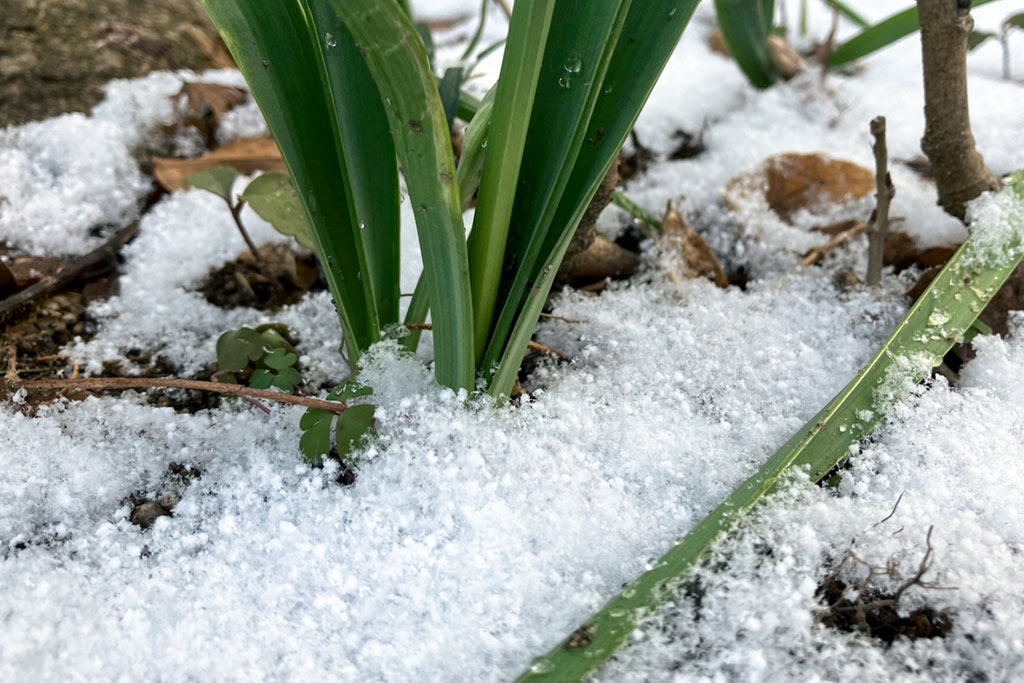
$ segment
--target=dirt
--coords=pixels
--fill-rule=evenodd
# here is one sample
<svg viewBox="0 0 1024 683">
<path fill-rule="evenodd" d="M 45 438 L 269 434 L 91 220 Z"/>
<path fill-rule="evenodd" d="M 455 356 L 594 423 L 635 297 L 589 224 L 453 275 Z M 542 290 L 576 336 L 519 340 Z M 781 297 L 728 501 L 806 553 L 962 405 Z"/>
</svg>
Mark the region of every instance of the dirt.
<svg viewBox="0 0 1024 683">
<path fill-rule="evenodd" d="M 273 311 L 297 302 L 308 292 L 326 289 L 326 284 L 320 276 L 315 254 L 288 243 L 259 247 L 264 261 L 262 266 L 256 263 L 249 251 L 242 252 L 238 258 L 210 271 L 206 279 L 200 284 L 199 289 L 210 303 L 222 308 L 250 307 L 260 310 Z"/>
<path fill-rule="evenodd" d="M 104 85 L 112 79 L 137 77 L 154 70 L 205 69 L 226 64 L 226 52 L 222 50 L 215 31 L 196 0 L 3 0 L 0 16 L 0 128 L 50 117 L 67 112 L 87 112 L 101 99 Z"/>
</svg>

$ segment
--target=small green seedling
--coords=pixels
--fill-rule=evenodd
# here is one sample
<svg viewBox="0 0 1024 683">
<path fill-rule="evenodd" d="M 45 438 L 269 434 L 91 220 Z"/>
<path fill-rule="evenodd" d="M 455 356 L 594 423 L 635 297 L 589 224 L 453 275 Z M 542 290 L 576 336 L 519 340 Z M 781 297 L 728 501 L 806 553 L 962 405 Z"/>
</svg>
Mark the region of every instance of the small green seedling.
<svg viewBox="0 0 1024 683">
<path fill-rule="evenodd" d="M 254 328 L 244 327 L 223 333 L 217 340 L 217 381 L 236 384 L 244 383 L 253 388 L 262 389 L 277 388 L 288 393 L 294 393 L 296 387 L 302 383 L 301 375 L 297 368 L 298 356 L 290 339 L 291 334 L 287 327 L 276 323 L 269 323 Z"/>
<path fill-rule="evenodd" d="M 300 439 L 300 448 L 306 461 L 312 463 L 320 463 L 331 451 L 333 431 L 336 450 L 339 456 L 343 458 L 362 442 L 373 423 L 375 406 L 368 404 L 350 405 L 351 401 L 371 395 L 373 390 L 351 379 L 339 385 L 326 398 L 326 399 L 350 404 L 344 412 L 337 414 L 322 409 L 312 408 L 308 409 L 299 422 L 303 433 Z"/>
<path fill-rule="evenodd" d="M 280 233 L 292 237 L 302 246 L 309 248 L 314 246 L 302 208 L 288 174 L 277 172 L 265 173 L 252 180 L 238 198 L 237 202 L 233 200 L 232 188 L 239 174 L 237 170 L 231 167 L 222 166 L 209 169 L 188 176 L 185 181 L 196 188 L 208 191 L 222 198 L 227 204 L 240 234 L 257 261 L 263 262 L 260 254 L 241 220 L 242 209 L 248 203 L 259 216 L 268 222 Z"/>
</svg>

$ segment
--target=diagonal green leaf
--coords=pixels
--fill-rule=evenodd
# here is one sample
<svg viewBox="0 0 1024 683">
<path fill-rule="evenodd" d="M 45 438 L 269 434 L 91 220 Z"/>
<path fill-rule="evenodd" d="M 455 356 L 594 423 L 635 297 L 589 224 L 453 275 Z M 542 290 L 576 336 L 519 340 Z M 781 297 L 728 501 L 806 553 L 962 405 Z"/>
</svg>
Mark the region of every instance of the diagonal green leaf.
<svg viewBox="0 0 1024 683">
<path fill-rule="evenodd" d="M 238 171 L 231 167 L 213 167 L 193 174 L 185 178 L 186 182 L 196 188 L 208 191 L 232 203 L 232 188 L 235 180 L 238 176 Z"/>
<path fill-rule="evenodd" d="M 240 198 L 248 203 L 257 214 L 272 225 L 278 232 L 295 238 L 298 243 L 308 248 L 313 248 L 313 242 L 302 206 L 288 175 L 284 173 L 273 172 L 264 174 L 251 181 Z"/>
<path fill-rule="evenodd" d="M 886 411 L 906 396 L 937 365 L 955 341 L 963 337 L 979 313 L 1024 257 L 1024 174 L 1018 172 L 1003 191 L 1014 208 L 1008 219 L 1017 223 L 1009 226 L 978 226 L 856 378 L 761 467 L 657 562 L 654 568 L 635 580 L 585 623 L 592 638 L 580 647 L 567 647 L 568 638 L 542 658 L 537 659 L 519 679 L 526 681 L 579 681 L 605 661 L 620 647 L 641 617 L 667 597 L 685 574 L 706 555 L 712 543 L 735 524 L 744 513 L 775 489 L 783 475 L 802 466 L 816 482 L 851 452 L 883 420 Z"/>
<path fill-rule="evenodd" d="M 829 58 L 829 65 L 838 66 L 859 59 L 893 43 L 902 38 L 919 30 L 917 8 L 915 6 L 897 13 L 865 29 L 849 39 L 834 50 Z M 974 7 L 986 4 L 996 0 L 975 0 Z"/>
<path fill-rule="evenodd" d="M 372 426 L 376 407 L 372 405 L 357 405 L 350 407 L 339 416 L 337 427 L 337 449 L 340 456 L 344 457 L 350 454 L 359 444 Z"/>
<path fill-rule="evenodd" d="M 465 239 L 449 131 L 434 79 L 422 46 L 410 21 L 395 3 L 379 2 L 368 5 L 360 0 L 331 0 L 362 49 L 378 88 L 384 97 L 393 140 L 401 162 L 415 213 L 433 321 L 433 333 L 436 341 L 435 374 L 440 383 L 453 388 L 472 389 L 475 377 L 472 347 L 472 313 Z"/>
</svg>

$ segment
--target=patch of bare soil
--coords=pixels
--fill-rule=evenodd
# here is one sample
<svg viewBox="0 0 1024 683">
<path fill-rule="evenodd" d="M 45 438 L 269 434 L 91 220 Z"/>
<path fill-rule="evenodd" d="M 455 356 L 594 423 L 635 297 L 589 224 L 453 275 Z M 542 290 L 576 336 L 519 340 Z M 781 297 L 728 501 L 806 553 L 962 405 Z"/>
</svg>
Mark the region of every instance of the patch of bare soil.
<svg viewBox="0 0 1024 683">
<path fill-rule="evenodd" d="M 248 250 L 243 252 L 234 260 L 212 270 L 199 286 L 199 290 L 210 303 L 222 308 L 250 307 L 262 310 L 272 311 L 297 302 L 308 292 L 326 289 L 326 284 L 320 275 L 315 255 L 311 252 L 292 245 L 280 243 L 259 247 L 264 263 L 258 264 Z"/>
</svg>

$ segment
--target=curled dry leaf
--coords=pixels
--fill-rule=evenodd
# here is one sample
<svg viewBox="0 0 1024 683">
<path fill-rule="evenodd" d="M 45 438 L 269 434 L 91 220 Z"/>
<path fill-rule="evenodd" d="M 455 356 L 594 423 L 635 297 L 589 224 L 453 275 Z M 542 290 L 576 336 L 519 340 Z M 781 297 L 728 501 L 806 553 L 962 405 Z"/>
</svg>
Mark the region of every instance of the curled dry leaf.
<svg viewBox="0 0 1024 683">
<path fill-rule="evenodd" d="M 719 260 L 703 238 L 688 225 L 682 214 L 675 210 L 669 201 L 662 223 L 660 246 L 664 253 L 677 255 L 681 266 L 680 272 L 669 271 L 669 277 L 676 282 L 680 276 L 689 279 L 705 276 L 721 288 L 728 288 L 728 279 Z"/>
<path fill-rule="evenodd" d="M 785 153 L 768 158 L 754 171 L 737 176 L 728 183 L 725 193 L 726 200 L 736 209 L 762 197 L 781 219 L 789 221 L 796 212 L 805 209 L 812 212 L 820 212 L 832 205 L 866 196 L 875 190 L 875 179 L 872 171 L 852 162 L 834 159 L 821 154 Z"/>
<path fill-rule="evenodd" d="M 769 55 L 775 67 L 783 78 L 789 80 L 804 70 L 806 64 L 804 59 L 790 43 L 780 36 L 772 35 L 766 39 Z"/>
<path fill-rule="evenodd" d="M 245 102 L 247 91 L 243 88 L 215 83 L 201 82 L 188 82 L 183 85 L 176 97 L 185 96 L 191 114 L 202 118 L 211 117 L 214 124 L 219 123 L 224 114 L 232 108 Z"/>
<path fill-rule="evenodd" d="M 191 159 L 181 159 L 158 157 L 153 157 L 153 174 L 161 186 L 169 192 L 189 188 L 185 180 L 188 176 L 213 168 L 222 166 L 236 168 L 240 173 L 248 174 L 258 171 L 285 171 L 286 167 L 275 142 L 271 137 L 240 140 L 228 144 L 203 156 Z"/>
<path fill-rule="evenodd" d="M 561 269 L 558 276 L 560 280 L 578 287 L 611 278 L 628 277 L 635 273 L 639 262 L 638 256 L 598 234 L 587 249 L 575 256 L 571 262 Z"/>
<path fill-rule="evenodd" d="M 886 236 L 884 260 L 886 264 L 895 266 L 899 271 L 914 265 L 929 268 L 945 264 L 960 245 L 950 244 L 921 249 L 914 238 L 906 233 L 889 231 Z"/>
</svg>

